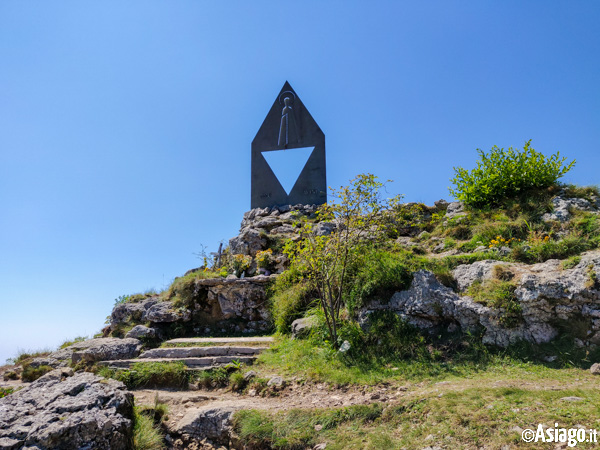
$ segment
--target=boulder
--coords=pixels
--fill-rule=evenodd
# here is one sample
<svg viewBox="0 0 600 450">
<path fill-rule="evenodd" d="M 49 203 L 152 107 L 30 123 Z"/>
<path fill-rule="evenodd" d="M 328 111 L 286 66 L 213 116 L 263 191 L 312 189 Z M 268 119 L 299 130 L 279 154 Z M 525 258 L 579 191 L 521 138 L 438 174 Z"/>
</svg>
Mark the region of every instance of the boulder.
<svg viewBox="0 0 600 450">
<path fill-rule="evenodd" d="M 445 219 L 448 220 L 455 219 L 459 217 L 465 216 L 466 214 L 464 203 L 460 202 L 452 202 L 447 204 Z"/>
<path fill-rule="evenodd" d="M 36 448 L 43 449 L 81 449 L 114 450 L 131 448 L 133 429 L 133 395 L 125 389 L 123 384 L 115 380 L 101 378 L 90 373 L 79 373 L 74 375 L 67 370 L 58 369 L 48 373 L 24 388 L 0 399 L 0 448 L 5 449 Z"/>
<path fill-rule="evenodd" d="M 307 335 L 314 326 L 316 326 L 317 322 L 316 318 L 313 316 L 306 317 L 294 320 L 291 325 L 291 329 L 293 338 L 299 338 Z"/>
<path fill-rule="evenodd" d="M 146 319 L 151 322 L 158 323 L 170 323 L 180 321 L 185 322 L 190 320 L 191 316 L 189 310 L 186 309 L 176 308 L 172 302 L 168 301 L 163 301 L 156 304 L 149 308 L 146 314 Z"/>
<path fill-rule="evenodd" d="M 596 363 L 592 365 L 590 369 L 590 372 L 595 375 L 600 375 L 600 363 Z"/>
<path fill-rule="evenodd" d="M 35 358 L 30 364 L 33 368 L 45 365 L 56 368 L 63 367 L 83 361 L 89 363 L 104 360 L 131 359 L 139 355 L 142 345 L 138 339 L 98 338 L 75 343 L 70 346 L 52 353 L 44 357 Z"/>
<path fill-rule="evenodd" d="M 98 338 L 75 344 L 69 347 L 72 351 L 72 362 L 76 364 L 81 361 L 89 363 L 106 360 L 112 360 L 129 359 L 137 357 L 141 351 L 142 345 L 138 339 L 128 338 L 123 339 L 115 338 Z"/>
<path fill-rule="evenodd" d="M 253 228 L 244 228 L 239 235 L 229 240 L 229 245 L 231 254 L 240 254 L 255 255 L 257 251 L 263 250 L 266 247 L 267 243 L 265 235 Z"/>
<path fill-rule="evenodd" d="M 138 302 L 129 302 L 117 304 L 113 309 L 110 319 L 110 324 L 111 330 L 115 330 L 117 326 L 131 321 L 138 322 L 144 322 L 147 320 L 146 315 L 147 311 L 154 305 L 160 302 L 158 295 Z"/>
<path fill-rule="evenodd" d="M 150 328 L 143 325 L 137 325 L 127 333 L 125 337 L 127 338 L 144 339 L 151 339 L 156 337 L 156 331 L 154 328 Z"/>
<path fill-rule="evenodd" d="M 184 443 L 188 443 L 205 439 L 209 441 L 213 444 L 229 446 L 232 432 L 232 416 L 237 408 L 233 407 L 216 407 L 206 407 L 189 411 L 171 430 L 170 435 L 179 436 Z"/>
</svg>

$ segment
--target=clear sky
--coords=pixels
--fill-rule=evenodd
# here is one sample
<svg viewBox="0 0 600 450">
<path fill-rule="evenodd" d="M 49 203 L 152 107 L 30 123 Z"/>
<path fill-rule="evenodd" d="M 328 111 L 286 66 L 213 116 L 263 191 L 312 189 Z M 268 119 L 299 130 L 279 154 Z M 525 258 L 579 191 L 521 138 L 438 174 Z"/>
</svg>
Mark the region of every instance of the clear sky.
<svg viewBox="0 0 600 450">
<path fill-rule="evenodd" d="M 473 167 L 477 148 L 520 146 L 530 138 L 535 149 L 548 154 L 558 151 L 578 162 L 565 181 L 581 184 L 600 184 L 600 2 L 594 1 L 300 1 L 34 1 L 0 1 L 0 363 L 19 349 L 53 348 L 69 337 L 98 333 L 117 296 L 166 287 L 173 278 L 202 263 L 193 253 L 236 235 L 243 213 L 250 207 L 250 144 L 284 82 L 288 79 L 326 135 L 328 184 L 339 187 L 358 173 L 369 172 L 395 181 L 389 193 L 405 193 L 407 201 L 432 202 L 447 195 L 454 166 Z"/>
</svg>

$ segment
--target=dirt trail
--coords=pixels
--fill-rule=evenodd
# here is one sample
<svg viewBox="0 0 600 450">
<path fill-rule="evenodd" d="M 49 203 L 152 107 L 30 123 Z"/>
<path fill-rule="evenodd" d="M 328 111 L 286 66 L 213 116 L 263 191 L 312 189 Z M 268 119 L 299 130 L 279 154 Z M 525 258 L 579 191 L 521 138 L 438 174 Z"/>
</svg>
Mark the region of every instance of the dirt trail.
<svg viewBox="0 0 600 450">
<path fill-rule="evenodd" d="M 479 379 L 465 379 L 437 382 L 425 381 L 417 383 L 388 383 L 371 386 L 348 386 L 337 388 L 325 383 L 308 383 L 300 384 L 293 381 L 288 383 L 286 387 L 263 397 L 249 394 L 238 394 L 226 389 L 206 390 L 193 388 L 185 391 L 171 390 L 142 389 L 133 391 L 137 405 L 153 405 L 157 396 L 159 402 L 166 403 L 169 408 L 169 419 L 167 425 L 173 425 L 194 409 L 209 407 L 234 407 L 238 409 L 262 409 L 275 410 L 332 408 L 363 404 L 381 403 L 392 404 L 402 399 L 424 398 L 471 389 L 515 388 L 527 390 L 555 390 L 559 391 L 590 387 L 599 388 L 599 379 L 583 375 L 568 381 L 544 380 L 527 381 L 512 378 L 483 380 Z"/>
</svg>

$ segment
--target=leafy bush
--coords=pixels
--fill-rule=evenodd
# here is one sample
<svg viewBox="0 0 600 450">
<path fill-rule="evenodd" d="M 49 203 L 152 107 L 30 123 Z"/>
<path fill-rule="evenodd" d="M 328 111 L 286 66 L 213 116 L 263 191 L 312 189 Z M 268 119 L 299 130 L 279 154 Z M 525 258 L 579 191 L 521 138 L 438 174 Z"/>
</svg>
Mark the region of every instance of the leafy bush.
<svg viewBox="0 0 600 450">
<path fill-rule="evenodd" d="M 499 204 L 507 198 L 517 197 L 537 189 L 547 188 L 556 184 L 558 179 L 567 173 L 574 166 L 575 160 L 565 165 L 566 158 L 559 158 L 559 152 L 549 157 L 533 149 L 530 145 L 531 141 L 527 141 L 522 151 L 514 150 L 511 146 L 507 151 L 494 146 L 488 154 L 478 148 L 480 159 L 477 163 L 477 167 L 470 171 L 460 167 L 454 167 L 455 177 L 449 180 L 455 185 L 455 189 L 450 189 L 451 195 L 470 206 L 479 207 Z"/>
</svg>

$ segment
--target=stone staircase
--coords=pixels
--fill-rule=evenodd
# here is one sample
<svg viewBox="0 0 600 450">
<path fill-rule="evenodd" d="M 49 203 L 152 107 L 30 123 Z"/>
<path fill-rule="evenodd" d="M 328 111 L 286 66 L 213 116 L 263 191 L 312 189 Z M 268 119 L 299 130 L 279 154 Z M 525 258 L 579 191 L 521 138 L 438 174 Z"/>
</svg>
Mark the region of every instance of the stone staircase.
<svg viewBox="0 0 600 450">
<path fill-rule="evenodd" d="M 273 337 L 225 337 L 223 338 L 185 338 L 173 339 L 165 342 L 163 347 L 147 350 L 134 359 L 103 361 L 97 363 L 113 369 L 126 369 L 139 362 L 183 362 L 191 370 L 206 370 L 225 365 L 234 361 L 246 364 L 252 364 L 258 355 L 272 344 Z"/>
</svg>

